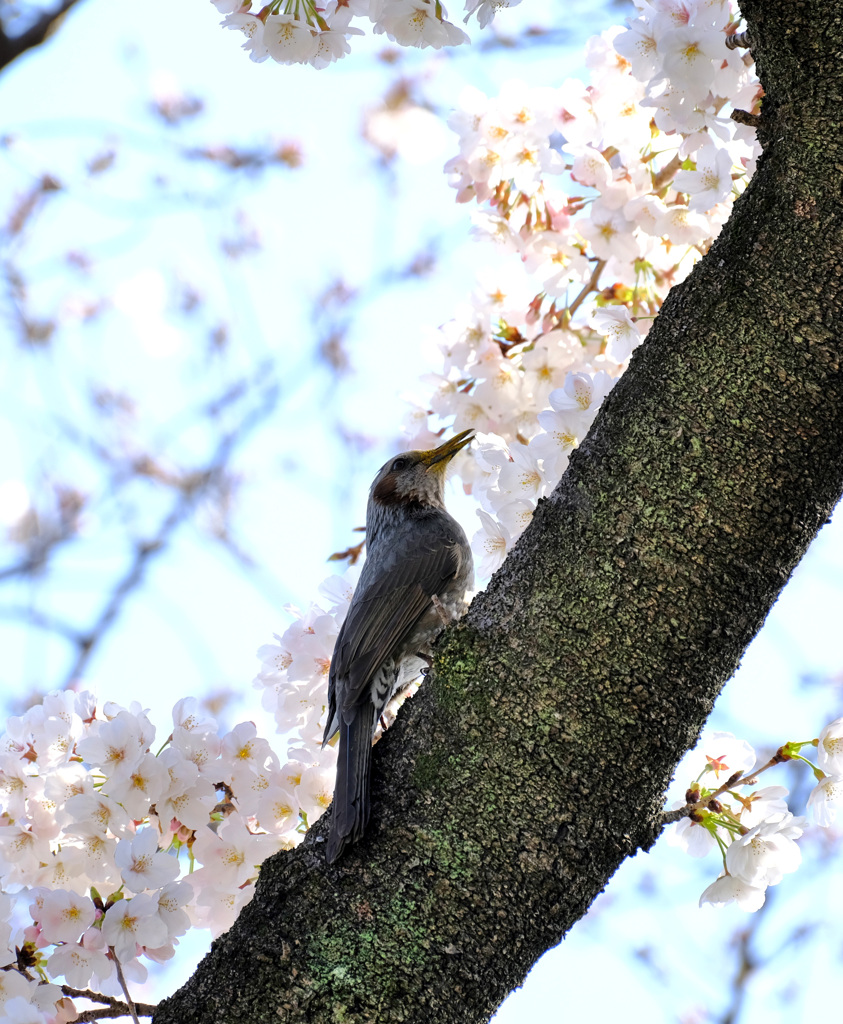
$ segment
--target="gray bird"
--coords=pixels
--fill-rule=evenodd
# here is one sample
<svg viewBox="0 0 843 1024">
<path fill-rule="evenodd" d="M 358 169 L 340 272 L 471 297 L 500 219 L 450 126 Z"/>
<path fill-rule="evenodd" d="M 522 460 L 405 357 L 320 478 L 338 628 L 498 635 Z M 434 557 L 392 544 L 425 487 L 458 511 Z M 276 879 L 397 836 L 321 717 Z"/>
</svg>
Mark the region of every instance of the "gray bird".
<svg viewBox="0 0 843 1024">
<path fill-rule="evenodd" d="M 465 592 L 474 584 L 471 550 L 462 527 L 444 510 L 445 469 L 454 455 L 472 441 L 473 432 L 467 429 L 431 451 L 406 451 L 390 459 L 377 473 L 369 493 L 366 523 L 366 561 L 334 648 L 329 675 L 329 707 L 323 746 L 339 731 L 337 775 L 333 800 L 332 829 L 325 858 L 330 863 L 363 834 L 370 815 L 370 770 L 373 738 L 380 716 L 393 696 L 410 683 L 429 662 L 433 641 L 447 622 L 462 612 Z"/>
</svg>

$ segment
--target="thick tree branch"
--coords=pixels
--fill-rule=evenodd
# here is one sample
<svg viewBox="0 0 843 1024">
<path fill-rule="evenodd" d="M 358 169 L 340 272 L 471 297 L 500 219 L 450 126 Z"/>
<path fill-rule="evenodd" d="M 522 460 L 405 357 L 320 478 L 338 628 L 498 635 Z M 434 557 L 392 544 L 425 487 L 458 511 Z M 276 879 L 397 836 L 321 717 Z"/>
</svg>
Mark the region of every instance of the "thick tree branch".
<svg viewBox="0 0 843 1024">
<path fill-rule="evenodd" d="M 0 71 L 23 53 L 41 44 L 56 30 L 67 11 L 76 4 L 79 0 L 62 0 L 58 7 L 40 15 L 32 25 L 20 35 L 10 37 L 0 26 Z"/>
<path fill-rule="evenodd" d="M 363 841 L 330 869 L 323 859 L 324 819 L 297 850 L 265 863 L 255 898 L 181 991 L 158 1008 L 155 1024 L 260 1022 L 372 1024 L 484 1021 L 539 957 L 580 918 L 626 856 L 657 837 L 664 787 L 800 557 L 837 502 L 843 487 L 843 380 L 839 332 L 843 318 L 843 209 L 841 205 L 843 77 L 843 2 L 818 4 L 794 0 L 744 0 L 743 7 L 766 94 L 760 134 L 766 153 L 722 235 L 685 283 L 673 289 L 645 344 L 613 391 L 566 474 L 488 588 L 440 645 L 434 672 L 374 752 L 372 826 Z"/>
</svg>

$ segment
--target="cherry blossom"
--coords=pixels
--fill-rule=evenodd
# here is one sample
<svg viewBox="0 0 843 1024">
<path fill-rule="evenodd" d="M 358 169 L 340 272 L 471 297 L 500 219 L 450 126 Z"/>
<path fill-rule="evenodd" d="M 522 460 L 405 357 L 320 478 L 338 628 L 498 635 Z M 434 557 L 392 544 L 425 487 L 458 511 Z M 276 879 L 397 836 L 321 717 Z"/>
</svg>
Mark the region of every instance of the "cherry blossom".
<svg viewBox="0 0 843 1024">
<path fill-rule="evenodd" d="M 157 894 L 159 916 L 167 928 L 168 942 L 186 933 L 190 926 L 189 916 L 183 908 L 190 902 L 194 894 L 193 888 L 189 882 L 185 880 L 171 882 L 160 888 Z"/>
<path fill-rule="evenodd" d="M 3 1007 L 4 1021 L 8 1024 L 48 1024 L 48 1016 L 31 1002 L 29 997 L 15 996 L 7 1001 Z"/>
<path fill-rule="evenodd" d="M 824 827 L 834 824 L 839 807 L 843 804 L 843 776 L 837 775 L 826 775 L 809 794 L 807 804 L 817 824 Z"/>
<path fill-rule="evenodd" d="M 291 832 L 298 826 L 300 809 L 299 798 L 291 787 L 276 783 L 268 787 L 258 800 L 256 811 L 256 818 L 261 827 L 267 831 L 281 835 Z M 301 782 L 301 775 L 297 781 Z"/>
<path fill-rule="evenodd" d="M 485 27 L 491 23 L 497 13 L 503 9 L 517 6 L 522 0 L 467 0 L 465 8 L 468 13 L 465 20 L 468 21 L 471 14 L 475 15 L 480 26 Z"/>
<path fill-rule="evenodd" d="M 689 817 L 683 817 L 670 828 L 666 835 L 666 840 L 669 845 L 677 847 L 695 858 L 705 857 L 716 848 L 716 840 L 712 830 L 701 823 L 693 820 Z M 679 801 L 674 804 L 674 808 L 683 806 L 684 801 Z"/>
<path fill-rule="evenodd" d="M 157 899 L 148 894 L 141 894 L 128 899 L 121 900 L 114 904 L 106 911 L 102 926 L 102 935 L 108 946 L 113 947 L 118 958 L 122 962 L 134 958 L 138 946 L 147 946 L 154 948 L 164 944 L 167 939 L 167 927 L 158 914 L 158 904 Z"/>
<path fill-rule="evenodd" d="M 726 851 L 726 866 L 730 874 L 755 887 L 760 887 L 778 884 L 786 873 L 794 872 L 801 862 L 801 853 L 794 840 L 802 835 L 804 819 L 796 819 L 790 812 L 772 816 L 735 840 Z"/>
<path fill-rule="evenodd" d="M 150 805 L 155 803 L 165 792 L 169 781 L 166 765 L 150 752 L 145 752 L 126 776 L 122 771 L 119 775 L 110 777 L 105 791 L 109 796 L 123 806 L 131 818 L 140 819 L 146 814 Z"/>
<path fill-rule="evenodd" d="M 481 522 L 481 529 L 472 537 L 471 546 L 475 556 L 479 561 L 477 568 L 479 574 L 483 577 L 490 577 L 502 564 L 511 540 L 511 533 L 487 512 L 481 509 L 476 509 L 477 514 Z"/>
<path fill-rule="evenodd" d="M 159 849 L 157 832 L 153 829 L 148 827 L 140 831 L 132 840 L 126 839 L 119 841 L 114 852 L 114 860 L 121 873 L 121 877 L 127 889 L 136 893 L 159 888 L 174 880 L 179 874 L 178 860 Z"/>
<path fill-rule="evenodd" d="M 105 954 L 96 949 L 90 949 L 78 943 L 68 943 L 55 949 L 46 962 L 47 970 L 52 977 L 64 977 L 69 985 L 78 988 L 86 988 L 94 975 L 101 977 L 107 976 L 110 964 Z"/>
<path fill-rule="evenodd" d="M 731 732 L 715 731 L 704 735 L 701 741 L 685 761 L 687 775 L 694 779 L 701 778 L 706 780 L 705 784 L 716 786 L 733 776 L 747 772 L 756 764 L 756 754 L 754 748 L 746 741 L 735 737 Z M 712 775 L 714 780 L 709 781 Z"/>
<path fill-rule="evenodd" d="M 93 924 L 96 914 L 95 906 L 90 899 L 72 891 L 58 889 L 44 892 L 37 910 L 38 917 L 32 916 L 40 925 L 42 938 L 48 943 L 76 942 L 87 928 Z"/>
<path fill-rule="evenodd" d="M 202 880 L 212 877 L 215 884 L 231 888 L 242 886 L 256 875 L 256 867 L 277 847 L 273 836 L 252 834 L 239 814 L 231 814 L 215 833 L 207 829 L 197 835 L 194 845 L 194 854 L 207 870 Z"/>
<path fill-rule="evenodd" d="M 707 903 L 715 907 L 722 907 L 730 903 L 736 903 L 743 911 L 752 912 L 759 910 L 765 902 L 765 887 L 757 887 L 750 884 L 743 879 L 726 873 L 722 875 L 704 890 L 699 901 L 700 908 Z"/>
<path fill-rule="evenodd" d="M 752 828 L 772 816 L 787 813 L 787 807 L 786 797 L 789 791 L 784 786 L 768 786 L 753 791 L 740 800 L 739 806 L 735 808 L 738 813 L 741 825 L 747 828 Z"/>
<path fill-rule="evenodd" d="M 279 63 L 286 64 L 305 62 L 316 55 L 318 44 L 315 31 L 307 22 L 303 22 L 289 14 L 274 14 L 268 16 L 264 24 L 262 43 L 270 57 Z"/>
<path fill-rule="evenodd" d="M 260 862 L 281 846 L 289 847 L 301 840 L 298 795 L 303 769 L 281 768 L 277 756 L 251 723 L 243 723 L 221 738 L 214 723 L 192 699 L 179 701 L 173 711 L 174 729 L 170 740 L 156 756 L 149 748 L 156 731 L 139 705 L 124 708 L 109 702 L 99 710 L 89 695 L 50 695 L 12 724 L 13 734 L 3 736 L 1 811 L 7 824 L 0 826 L 0 874 L 4 887 L 33 886 L 28 903 L 33 923 L 26 933 L 42 952 L 39 969 L 77 986 L 105 984 L 115 970 L 104 951 L 112 945 L 129 980 L 146 976 L 141 958 L 162 962 L 174 956 L 174 942 L 194 921 L 218 934 L 252 894 Z M 231 799 L 240 805 L 259 804 L 257 793 L 274 793 L 272 809 L 264 813 L 269 829 L 234 812 L 214 832 L 209 828 L 219 799 L 211 780 L 232 779 Z M 49 723 L 60 720 L 79 736 L 75 745 L 89 757 L 88 765 L 55 757 L 51 743 L 42 744 L 43 758 L 32 759 L 33 739 L 58 734 Z M 25 939 L 12 934 L 9 918 L 15 902 L 0 894 L 0 943 L 22 945 Z M 323 809 L 329 801 L 335 754 L 331 749 L 321 758 Z M 189 863 L 176 855 L 183 840 L 192 840 L 201 868 L 179 880 Z M 341 582 L 325 589 L 337 614 L 344 614 L 349 584 Z M 104 916 L 94 907 L 92 889 L 98 892 Z M 232 885 L 241 887 L 229 898 L 221 891 Z M 5 989 L 9 999 L 18 994 L 13 984 Z"/>
<path fill-rule="evenodd" d="M 590 315 L 589 322 L 596 332 L 607 339 L 608 353 L 610 357 L 620 363 L 625 362 L 634 348 L 641 343 L 642 337 L 626 306 L 606 306 L 597 309 Z"/>
<path fill-rule="evenodd" d="M 297 792 L 301 808 L 307 819 L 309 825 L 315 822 L 327 809 L 332 801 L 335 775 L 335 766 L 327 767 L 320 765 L 315 765 L 307 768 L 303 771 Z"/>
<path fill-rule="evenodd" d="M 715 62 L 724 58 L 723 35 L 717 29 L 696 23 L 667 31 L 657 39 L 657 48 L 663 71 L 673 83 L 680 81 L 692 92 L 706 92 L 714 82 Z"/>
<path fill-rule="evenodd" d="M 120 710 L 109 720 L 97 720 L 77 744 L 77 753 L 88 763 L 103 770 L 111 779 L 127 784 L 127 788 L 131 787 L 131 775 L 140 764 L 146 751 L 154 738 L 154 731 L 145 716 L 137 716 L 126 710 Z"/>
<path fill-rule="evenodd" d="M 837 718 L 822 729 L 819 735 L 818 742 L 818 762 L 821 769 L 830 774 L 843 775 L 843 718 Z"/>
<path fill-rule="evenodd" d="M 402 45 L 423 47 L 430 46 L 437 49 L 447 45 L 456 45 L 469 41 L 469 36 L 446 20 L 446 13 L 442 5 L 432 0 L 389 0 L 385 2 L 372 1 L 369 18 L 375 22 L 375 33 L 384 32 L 392 40 Z"/>
<path fill-rule="evenodd" d="M 0 1007 L 5 1015 L 10 1002 L 15 999 L 21 999 L 30 1004 L 30 995 L 33 985 L 23 975 L 14 971 L 2 971 L 0 975 Z M 14 951 L 12 955 L 8 962 L 11 963 L 14 959 Z"/>
<path fill-rule="evenodd" d="M 677 190 L 687 193 L 690 197 L 688 208 L 693 211 L 706 212 L 725 200 L 731 192 L 732 184 L 732 157 L 728 150 L 707 146 L 700 151 L 696 161 L 697 170 L 678 171 L 674 183 Z"/>
</svg>

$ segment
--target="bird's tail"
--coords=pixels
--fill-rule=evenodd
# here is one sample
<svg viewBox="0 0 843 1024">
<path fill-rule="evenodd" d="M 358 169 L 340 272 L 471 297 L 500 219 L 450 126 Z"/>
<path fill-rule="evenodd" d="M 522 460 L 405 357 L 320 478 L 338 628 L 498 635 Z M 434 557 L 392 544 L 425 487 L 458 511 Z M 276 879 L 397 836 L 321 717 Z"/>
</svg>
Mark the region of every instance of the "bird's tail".
<svg viewBox="0 0 843 1024">
<path fill-rule="evenodd" d="M 336 781 L 333 799 L 332 830 L 327 844 L 326 859 L 329 864 L 338 859 L 347 844 L 357 841 L 364 832 L 370 813 L 370 769 L 372 753 L 372 741 L 376 722 L 377 710 L 371 702 L 367 701 L 356 709 L 356 713 L 350 722 L 346 723 L 340 712 L 339 744 Z"/>
</svg>

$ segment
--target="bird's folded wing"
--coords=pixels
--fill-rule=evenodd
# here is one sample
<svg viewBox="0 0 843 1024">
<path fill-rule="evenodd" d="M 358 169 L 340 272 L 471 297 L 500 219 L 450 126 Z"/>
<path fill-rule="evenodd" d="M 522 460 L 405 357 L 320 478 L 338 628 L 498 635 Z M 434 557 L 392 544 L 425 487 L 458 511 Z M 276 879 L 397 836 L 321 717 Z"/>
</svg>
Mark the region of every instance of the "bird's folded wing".
<svg viewBox="0 0 843 1024">
<path fill-rule="evenodd" d="M 412 556 L 394 560 L 375 580 L 355 597 L 338 639 L 331 671 L 346 680 L 342 703 L 344 708 L 349 708 L 357 702 L 366 690 L 379 666 L 397 654 L 407 655 L 406 646 L 418 622 L 430 608 L 432 595 L 440 593 L 446 585 L 460 570 L 462 557 L 459 545 L 449 544 L 414 552 Z"/>
</svg>

